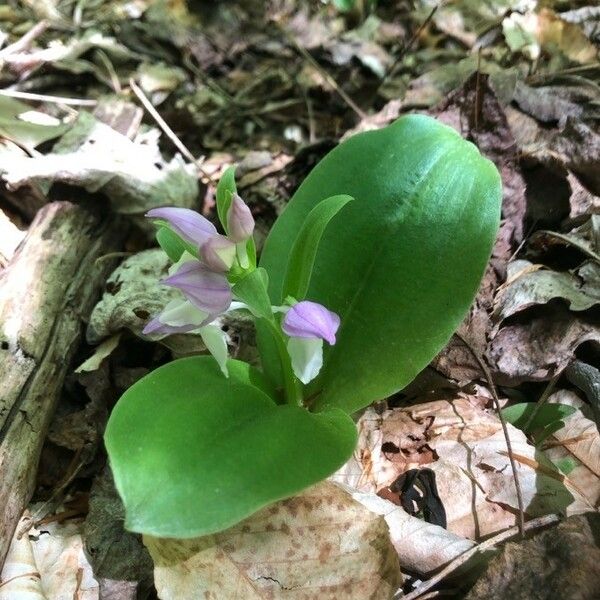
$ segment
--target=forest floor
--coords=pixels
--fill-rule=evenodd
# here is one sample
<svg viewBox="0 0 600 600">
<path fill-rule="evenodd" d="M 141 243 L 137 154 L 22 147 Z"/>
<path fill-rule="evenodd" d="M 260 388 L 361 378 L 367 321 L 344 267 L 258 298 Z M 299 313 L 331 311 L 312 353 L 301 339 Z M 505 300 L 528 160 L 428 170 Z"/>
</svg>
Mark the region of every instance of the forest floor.
<svg viewBox="0 0 600 600">
<path fill-rule="evenodd" d="M 600 435 L 600 10 L 592 0 L 458 0 L 202 1 L 168 0 L 7 0 L 0 9 L 0 467 L 0 600 L 39 599 L 336 598 L 597 598 L 600 575 Z M 204 349 L 196 337 L 173 336 L 158 344 L 140 334 L 146 320 L 166 303 L 155 252 L 139 254 L 156 245 L 144 212 L 165 204 L 193 208 L 215 221 L 215 181 L 234 163 L 239 193 L 253 210 L 259 251 L 270 228 L 303 178 L 332 147 L 355 132 L 379 128 L 410 112 L 427 113 L 454 127 L 498 166 L 503 182 L 502 220 L 494 250 L 476 300 L 457 334 L 410 386 L 358 415 L 359 445 L 352 460 L 327 483 L 305 494 L 324 494 L 335 508 L 300 511 L 288 524 L 304 551 L 281 566 L 289 542 L 266 530 L 249 543 L 238 533 L 224 532 L 188 552 L 183 563 L 148 552 L 140 537 L 123 531 L 123 510 L 113 485 L 102 440 L 109 413 L 124 390 L 159 364 Z M 232 355 L 255 360 L 254 331 L 241 320 L 228 322 Z M 341 550 L 340 535 L 353 550 L 350 557 Z M 505 406 L 506 430 L 494 405 Z"/>
</svg>

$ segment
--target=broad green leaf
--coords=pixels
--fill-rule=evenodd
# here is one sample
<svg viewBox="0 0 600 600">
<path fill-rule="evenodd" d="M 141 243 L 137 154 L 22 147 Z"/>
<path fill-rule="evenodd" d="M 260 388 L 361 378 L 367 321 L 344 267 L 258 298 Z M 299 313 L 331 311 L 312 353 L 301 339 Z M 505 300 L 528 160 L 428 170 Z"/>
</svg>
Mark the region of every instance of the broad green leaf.
<svg viewBox="0 0 600 600">
<path fill-rule="evenodd" d="M 156 536 L 186 538 L 208 534 L 227 528 L 271 502 L 290 496 L 331 474 L 350 457 L 356 441 L 356 429 L 350 418 L 337 409 L 316 414 L 291 405 L 278 406 L 267 393 L 268 387 L 261 374 L 244 363 L 229 360 L 229 379 L 224 379 L 212 357 L 203 356 L 180 359 L 159 368 L 132 386 L 119 400 L 108 423 L 105 440 L 116 485 L 126 507 L 126 527 L 130 530 Z"/>
<path fill-rule="evenodd" d="M 232 195 L 237 192 L 237 189 L 235 181 L 235 166 L 230 166 L 222 175 L 217 185 L 216 194 L 217 213 L 220 221 L 226 233 L 227 233 L 227 216 L 232 199 Z"/>
<path fill-rule="evenodd" d="M 314 207 L 308 215 L 293 245 L 289 259 L 283 290 L 283 297 L 291 296 L 299 300 L 304 298 L 308 289 L 311 275 L 319 243 L 330 221 L 352 198 L 346 195 L 339 195 L 325 199 Z"/>
<path fill-rule="evenodd" d="M 345 207 L 343 214 L 331 221 L 321 240 L 306 298 L 320 303 L 341 316 L 337 345 L 326 348 L 324 366 L 318 378 L 309 386 L 308 395 L 314 398 L 314 410 L 334 405 L 351 412 L 391 394 L 408 384 L 446 343 L 464 317 L 474 297 L 491 252 L 500 218 L 501 184 L 497 168 L 452 129 L 424 115 L 407 115 L 384 129 L 355 135 L 331 151 L 306 178 L 272 229 L 262 254 L 261 265 L 269 272 L 272 304 L 281 304 L 291 249 L 312 209 L 331 195 L 348 194 L 355 199 Z M 259 332 L 261 355 L 265 366 L 274 361 Z"/>
<path fill-rule="evenodd" d="M 249 306 L 250 310 L 255 316 L 270 319 L 272 318 L 272 312 L 270 300 L 267 292 L 268 280 L 267 272 L 262 267 L 250 272 L 233 287 L 233 293 L 238 299 L 244 302 Z"/>
<path fill-rule="evenodd" d="M 528 433 L 543 429 L 557 422 L 574 413 L 577 409 L 571 405 L 557 403 L 545 404 L 540 406 L 532 402 L 525 402 L 512 405 L 506 408 L 502 409 L 502 413 L 506 420 L 516 427 Z M 555 429 L 552 433 L 559 429 Z"/>
<path fill-rule="evenodd" d="M 179 260 L 186 249 L 186 246 L 181 238 L 168 227 L 166 226 L 162 226 L 157 229 L 156 236 L 157 242 L 170 259 L 175 263 Z"/>
</svg>

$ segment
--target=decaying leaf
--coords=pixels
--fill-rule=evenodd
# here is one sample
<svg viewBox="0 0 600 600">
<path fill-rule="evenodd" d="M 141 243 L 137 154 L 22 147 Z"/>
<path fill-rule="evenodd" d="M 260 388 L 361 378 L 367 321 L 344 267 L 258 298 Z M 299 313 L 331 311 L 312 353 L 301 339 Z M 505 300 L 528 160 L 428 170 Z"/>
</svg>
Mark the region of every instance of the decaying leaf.
<svg viewBox="0 0 600 600">
<path fill-rule="evenodd" d="M 411 469 L 427 467 L 435 473 L 437 490 L 446 512 L 449 531 L 468 538 L 476 539 L 515 524 L 515 514 L 518 506 L 513 478 L 506 451 L 506 444 L 498 417 L 494 412 L 486 408 L 488 397 L 458 394 L 458 396 L 401 409 L 386 410 L 381 415 L 369 408 L 359 420 L 359 442 L 353 458 L 345 467 L 345 482 L 364 492 L 376 493 L 390 487 L 400 475 Z M 522 431 L 508 425 L 513 452 L 520 457 L 517 466 L 527 515 L 531 517 L 554 512 L 582 512 L 591 508 L 589 502 L 553 468 L 550 462 L 528 442 Z"/>
<path fill-rule="evenodd" d="M 493 558 L 487 569 L 466 597 L 467 600 L 504 600 L 511 598 L 534 600 L 550 597 L 589 600 L 597 599 L 598 585 L 600 578 L 600 549 L 597 538 L 600 534 L 600 515 L 592 514 L 573 516 L 549 530 L 538 533 L 533 539 L 505 544 L 497 557 Z"/>
<path fill-rule="evenodd" d="M 506 326 L 497 333 L 488 347 L 487 356 L 495 372 L 495 381 L 502 385 L 514 386 L 525 381 L 543 381 L 551 379 L 554 373 L 572 360 L 578 347 L 585 342 L 590 342 L 597 346 L 600 342 L 600 330 L 593 320 L 571 313 L 565 306 L 555 303 L 549 303 L 543 312 L 524 323 L 517 323 Z"/>
<path fill-rule="evenodd" d="M 73 371 L 77 373 L 97 370 L 105 359 L 112 354 L 112 353 L 118 346 L 120 339 L 120 334 L 116 334 L 104 340 L 101 344 L 97 346 L 93 354 L 78 367 Z"/>
<path fill-rule="evenodd" d="M 152 562 L 147 550 L 143 545 L 140 536 L 124 530 L 124 519 L 125 513 L 123 504 L 115 489 L 111 472 L 107 467 L 95 480 L 91 491 L 89 509 L 84 528 L 84 538 L 85 550 L 92 566 L 96 577 L 100 580 L 118 582 L 131 582 L 134 588 L 148 586 L 152 579 Z"/>
<path fill-rule="evenodd" d="M 595 422 L 591 417 L 589 405 L 580 399 L 574 392 L 567 390 L 558 390 L 547 401 L 553 403 L 567 404 L 578 409 L 575 413 L 563 418 L 564 426 L 552 435 L 552 439 L 545 445 L 549 446 L 546 451 L 552 459 L 558 462 L 562 458 L 569 456 L 574 457 L 573 466 L 566 473 L 570 478 L 586 496 L 593 505 L 597 505 L 600 498 L 600 436 Z"/>
<path fill-rule="evenodd" d="M 509 265 L 507 275 L 508 279 L 505 285 L 500 289 L 495 298 L 494 318 L 499 322 L 516 313 L 538 304 L 545 304 L 557 297 L 567 301 L 572 311 L 584 311 L 600 303 L 600 265 L 593 261 L 588 261 L 572 272 L 559 272 L 543 268 L 543 265 L 536 265 L 525 260 L 516 260 Z"/>
<path fill-rule="evenodd" d="M 0 166 L 0 176 L 13 190 L 29 183 L 47 185 L 54 182 L 61 182 L 84 187 L 89 192 L 102 191 L 110 200 L 114 210 L 126 214 L 140 214 L 154 207 L 167 205 L 191 207 L 198 194 L 198 183 L 193 169 L 187 167 L 179 155 L 167 162 L 161 155 L 158 146 L 158 131 L 154 130 L 144 135 L 140 135 L 133 141 L 104 124 L 97 121 L 88 113 L 81 112 L 77 122 L 55 147 L 52 153 L 34 158 L 12 154 L 5 155 Z"/>
<path fill-rule="evenodd" d="M 340 485 L 350 493 L 352 497 L 373 512 L 384 517 L 389 529 L 389 535 L 396 551 L 402 568 L 420 574 L 428 574 L 442 567 L 455 558 L 475 545 L 472 541 L 448 531 L 440 526 L 431 524 L 409 514 L 400 507 L 388 500 L 374 494 L 359 492 L 342 484 L 348 477 L 353 475 L 343 468 L 329 479 Z"/>
<path fill-rule="evenodd" d="M 155 583 L 161 600 L 180 600 L 184 598 L 243 598 L 247 600 L 291 598 L 295 599 L 352 600 L 377 599 L 388 600 L 402 583 L 396 554 L 390 541 L 385 520 L 352 499 L 348 493 L 331 483 L 323 482 L 299 495 L 270 506 L 230 529 L 218 534 L 190 540 L 173 540 L 144 537 L 155 564 Z"/>
<path fill-rule="evenodd" d="M 578 26 L 564 20 L 552 10 L 543 7 L 540 11 L 521 14 L 515 11 L 505 18 L 502 24 L 504 34 L 508 45 L 513 52 L 521 52 L 532 60 L 538 59 L 542 51 L 550 52 L 555 51 L 561 52 L 570 60 L 579 63 L 589 63 L 597 58 L 597 50 Z"/>
<path fill-rule="evenodd" d="M 158 281 L 167 275 L 170 262 L 166 254 L 161 249 L 150 249 L 142 252 L 128 258 L 113 272 L 107 280 L 104 293 L 100 301 L 93 309 L 88 326 L 86 335 L 89 342 L 94 344 L 124 329 L 128 329 L 139 335 L 144 326 L 151 316 L 160 311 L 173 298 L 175 293 L 171 288 L 161 285 Z"/>
<path fill-rule="evenodd" d="M 60 599 L 99 600 L 99 590 L 91 568 L 84 554 L 81 533 L 81 523 L 70 522 L 65 524 L 49 523 L 35 529 L 31 529 L 19 539 L 13 538 L 0 578 L 0 600 L 55 600 Z M 23 519 L 28 520 L 30 515 L 26 514 Z"/>
</svg>

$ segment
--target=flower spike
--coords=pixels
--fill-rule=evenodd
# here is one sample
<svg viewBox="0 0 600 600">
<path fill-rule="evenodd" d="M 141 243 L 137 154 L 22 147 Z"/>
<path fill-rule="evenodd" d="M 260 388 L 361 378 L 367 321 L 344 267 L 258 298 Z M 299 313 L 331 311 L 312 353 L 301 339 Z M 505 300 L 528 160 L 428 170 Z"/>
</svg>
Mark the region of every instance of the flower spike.
<svg viewBox="0 0 600 600">
<path fill-rule="evenodd" d="M 232 201 L 227 216 L 227 221 L 228 237 L 233 241 L 237 243 L 243 242 L 250 238 L 254 230 L 255 222 L 253 217 L 249 208 L 238 194 L 234 193 L 232 197 Z"/>
</svg>

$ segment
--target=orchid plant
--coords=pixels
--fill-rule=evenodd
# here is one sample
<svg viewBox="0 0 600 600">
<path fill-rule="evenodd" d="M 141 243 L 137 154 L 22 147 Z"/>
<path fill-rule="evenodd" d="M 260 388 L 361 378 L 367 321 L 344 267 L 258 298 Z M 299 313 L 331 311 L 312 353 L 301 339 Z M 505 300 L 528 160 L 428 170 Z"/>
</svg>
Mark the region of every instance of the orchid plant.
<svg viewBox="0 0 600 600">
<path fill-rule="evenodd" d="M 222 234 L 211 222 L 192 210 L 169 207 L 154 209 L 146 215 L 158 225 L 157 240 L 173 263 L 164 284 L 176 289 L 178 296 L 147 323 L 143 333 L 154 339 L 181 332 L 200 335 L 210 355 L 183 358 L 158 368 L 128 389 L 112 412 L 105 438 L 116 485 L 125 505 L 127 529 L 156 536 L 185 538 L 209 534 L 231 526 L 267 504 L 289 496 L 330 475 L 350 457 L 357 439 L 352 413 L 406 386 L 445 344 L 469 308 L 490 255 L 500 216 L 501 186 L 497 168 L 452 129 L 423 115 L 408 115 L 381 130 L 356 135 L 334 149 L 310 173 L 272 229 L 257 266 L 252 213 L 237 192 L 233 167 L 226 171 L 217 186 L 216 201 Z M 239 310 L 254 317 L 262 369 L 228 358 L 227 336 L 220 327 L 221 316 Z"/>
</svg>

